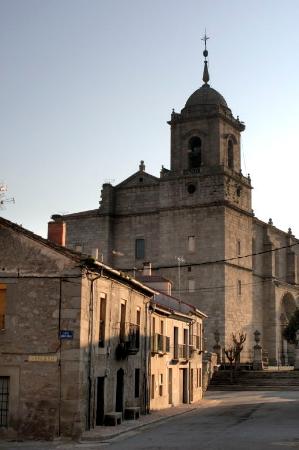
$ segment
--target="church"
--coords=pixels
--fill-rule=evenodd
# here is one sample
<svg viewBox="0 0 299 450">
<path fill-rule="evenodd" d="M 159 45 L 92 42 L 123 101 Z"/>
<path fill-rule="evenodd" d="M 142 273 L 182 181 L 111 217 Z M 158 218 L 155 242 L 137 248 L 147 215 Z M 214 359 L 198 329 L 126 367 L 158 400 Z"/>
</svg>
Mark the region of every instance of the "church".
<svg viewBox="0 0 299 450">
<path fill-rule="evenodd" d="M 267 224 L 254 216 L 251 201 L 252 186 L 250 176 L 242 174 L 240 152 L 240 139 L 246 125 L 234 116 L 223 96 L 209 85 L 209 74 L 207 60 L 208 52 L 205 45 L 204 56 L 203 85 L 191 94 L 181 112 L 172 112 L 169 122 L 171 137 L 171 149 L 170 168 L 162 167 L 159 177 L 146 172 L 145 164 L 142 160 L 137 171 L 116 186 L 106 182 L 102 187 L 100 206 L 93 210 L 64 215 L 53 215 L 49 227 L 61 236 L 61 244 L 74 250 L 80 251 L 133 276 L 141 271 L 145 262 L 150 263 L 153 275 L 165 277 L 173 283 L 173 296 L 197 307 L 208 315 L 205 332 L 206 348 L 211 351 L 217 342 L 223 349 L 231 344 L 232 333 L 246 333 L 247 337 L 242 354 L 242 362 L 252 362 L 255 331 L 260 333 L 260 342 L 270 365 L 291 365 L 294 358 L 294 349 L 282 338 L 282 331 L 294 311 L 299 305 L 299 269 L 298 265 L 299 241 L 293 235 L 291 229 L 286 232 L 276 228 L 270 218 Z"/>
</svg>

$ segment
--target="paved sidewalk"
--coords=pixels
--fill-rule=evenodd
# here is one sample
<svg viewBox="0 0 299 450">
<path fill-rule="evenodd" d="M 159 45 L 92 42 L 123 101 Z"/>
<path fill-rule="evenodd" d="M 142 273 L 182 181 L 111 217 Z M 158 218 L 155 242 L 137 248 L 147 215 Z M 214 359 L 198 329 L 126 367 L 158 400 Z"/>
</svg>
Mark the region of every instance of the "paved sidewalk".
<svg viewBox="0 0 299 450">
<path fill-rule="evenodd" d="M 204 399 L 196 403 L 183 405 L 152 412 L 147 415 L 141 415 L 140 419 L 136 420 L 123 421 L 121 425 L 113 426 L 99 426 L 92 430 L 84 433 L 79 441 L 74 441 L 63 438 L 58 438 L 53 441 L 12 441 L 0 440 L 0 450 L 66 450 L 81 449 L 88 450 L 96 448 L 95 446 L 111 442 L 117 437 L 154 424 L 162 423 L 174 417 L 186 414 L 195 410 L 199 411 L 211 406 L 219 403 L 221 401 L 213 399 L 213 394 L 211 399 Z"/>
<path fill-rule="evenodd" d="M 146 415 L 141 415 L 140 419 L 123 421 L 121 425 L 111 426 L 99 426 L 91 430 L 84 433 L 80 441 L 81 443 L 90 441 L 99 442 L 107 441 L 119 435 L 144 427 L 155 423 L 164 421 L 176 416 L 191 412 L 204 406 L 208 403 L 204 399 L 195 403 L 182 405 L 152 412 Z M 209 400 L 209 405 L 212 403 Z"/>
</svg>

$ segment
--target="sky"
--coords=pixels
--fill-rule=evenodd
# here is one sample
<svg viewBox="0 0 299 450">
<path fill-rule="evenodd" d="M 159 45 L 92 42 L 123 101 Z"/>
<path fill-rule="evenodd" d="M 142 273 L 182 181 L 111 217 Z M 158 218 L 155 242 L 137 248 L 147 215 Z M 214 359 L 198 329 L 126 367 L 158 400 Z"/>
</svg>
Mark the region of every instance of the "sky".
<svg viewBox="0 0 299 450">
<path fill-rule="evenodd" d="M 0 181 L 8 185 L 7 197 L 15 197 L 15 204 L 7 203 L 0 213 L 4 217 L 46 237 L 47 223 L 53 213 L 63 214 L 97 208 L 100 199 L 101 185 L 108 181 L 116 184 L 137 171 L 140 160 L 144 160 L 147 172 L 159 176 L 161 166 L 169 167 L 170 145 L 169 121 L 172 108 L 180 112 L 188 97 L 202 84 L 203 44 L 201 40 L 206 28 L 208 37 L 210 85 L 224 96 L 235 117 L 245 122 L 246 128 L 242 135 L 242 165 L 244 174 L 250 173 L 253 186 L 253 208 L 256 216 L 265 221 L 271 217 L 275 226 L 285 231 L 290 227 L 299 238 L 299 218 L 297 196 L 299 157 L 298 135 L 299 103 L 299 32 L 299 2 L 290 0 L 236 1 L 228 0 L 0 0 L 0 146 L 1 162 Z"/>
</svg>

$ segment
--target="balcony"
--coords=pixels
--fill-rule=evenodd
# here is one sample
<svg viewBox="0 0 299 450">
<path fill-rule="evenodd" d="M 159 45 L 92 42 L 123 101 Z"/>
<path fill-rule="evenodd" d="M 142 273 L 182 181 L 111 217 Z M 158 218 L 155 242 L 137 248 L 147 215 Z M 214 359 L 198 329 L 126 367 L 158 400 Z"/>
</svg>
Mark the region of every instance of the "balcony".
<svg viewBox="0 0 299 450">
<path fill-rule="evenodd" d="M 191 335 L 190 338 L 190 350 L 193 352 L 197 352 L 197 350 L 200 354 L 202 350 L 201 347 L 201 343 L 200 336 L 196 335 Z"/>
<path fill-rule="evenodd" d="M 190 346 L 185 344 L 179 344 L 174 347 L 174 354 L 173 359 L 177 361 L 182 360 L 186 360 L 190 359 Z"/>
<path fill-rule="evenodd" d="M 135 324 L 129 323 L 120 323 L 119 343 L 116 349 L 116 359 L 125 359 L 129 355 L 135 355 L 139 351 L 140 343 L 140 326 Z"/>
<path fill-rule="evenodd" d="M 136 354 L 139 350 L 140 344 L 140 326 L 138 325 L 129 323 L 128 326 L 128 330 L 126 342 L 126 347 L 128 355 L 132 355 Z"/>
<path fill-rule="evenodd" d="M 178 357 L 179 359 L 188 360 L 189 358 L 189 345 L 188 345 L 182 344 L 184 345 L 178 345 Z"/>
<path fill-rule="evenodd" d="M 151 352 L 154 354 L 158 354 L 162 355 L 170 352 L 170 338 L 161 334 L 157 333 L 155 333 L 151 338 Z"/>
</svg>

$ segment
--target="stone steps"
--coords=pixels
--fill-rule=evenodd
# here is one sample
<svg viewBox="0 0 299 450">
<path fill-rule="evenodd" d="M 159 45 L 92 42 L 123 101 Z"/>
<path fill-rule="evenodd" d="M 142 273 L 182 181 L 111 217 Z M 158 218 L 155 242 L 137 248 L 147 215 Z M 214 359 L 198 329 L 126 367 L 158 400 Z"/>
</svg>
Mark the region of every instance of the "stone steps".
<svg viewBox="0 0 299 450">
<path fill-rule="evenodd" d="M 299 371 L 290 370 L 276 371 L 273 370 L 269 371 L 250 371 L 252 370 L 238 372 L 232 383 L 230 380 L 230 371 L 226 370 L 220 370 L 214 374 L 207 390 L 272 390 L 282 390 L 286 389 L 291 390 L 299 390 Z"/>
</svg>

